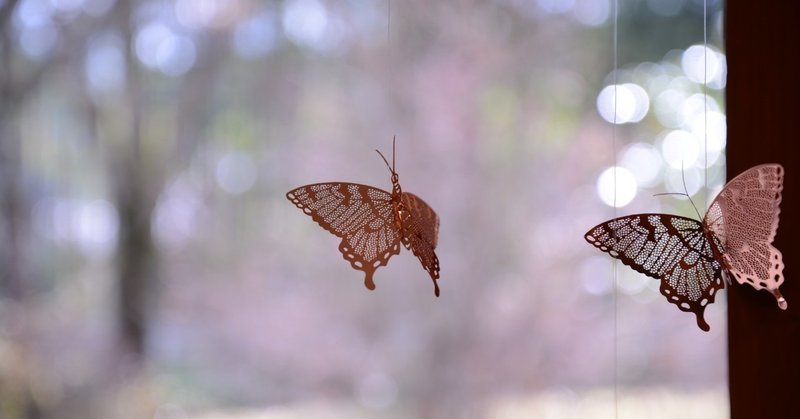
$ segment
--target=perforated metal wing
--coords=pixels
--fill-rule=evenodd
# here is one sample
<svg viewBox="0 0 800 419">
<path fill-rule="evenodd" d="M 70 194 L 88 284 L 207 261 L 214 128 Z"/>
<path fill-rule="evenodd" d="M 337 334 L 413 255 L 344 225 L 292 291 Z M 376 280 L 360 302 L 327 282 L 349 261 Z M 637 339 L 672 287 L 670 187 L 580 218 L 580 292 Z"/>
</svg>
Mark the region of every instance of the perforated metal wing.
<svg viewBox="0 0 800 419">
<path fill-rule="evenodd" d="M 774 295 L 780 308 L 787 309 L 787 303 L 778 290 L 784 280 L 783 273 L 784 266 L 781 252 L 772 245 L 778 226 L 784 172 L 782 166 L 775 164 L 766 164 L 753 167 L 742 173 L 728 183 L 712 203 L 704 219 L 706 225 L 718 239 L 722 246 L 722 260 L 732 277 L 742 284 L 747 284 L 759 290 L 766 289 Z"/>
<path fill-rule="evenodd" d="M 681 311 L 693 312 L 696 316 L 698 326 L 705 331 L 711 330 L 704 318 L 704 311 L 707 305 L 713 302 L 717 291 L 723 287 L 722 266 L 717 260 L 700 222 L 688 218 L 663 214 L 638 214 L 617 218 L 600 224 L 586 232 L 585 239 L 591 244 L 639 272 L 661 281 L 660 291 L 670 303 L 676 304 Z"/>
<path fill-rule="evenodd" d="M 299 187 L 287 193 L 287 198 L 326 230 L 341 238 L 339 249 L 345 259 L 350 262 L 352 268 L 365 272 L 365 284 L 368 289 L 375 289 L 373 274 L 378 267 L 387 265 L 389 258 L 399 253 L 401 236 L 396 226 L 391 193 L 365 185 L 346 183 L 320 183 Z"/>
</svg>

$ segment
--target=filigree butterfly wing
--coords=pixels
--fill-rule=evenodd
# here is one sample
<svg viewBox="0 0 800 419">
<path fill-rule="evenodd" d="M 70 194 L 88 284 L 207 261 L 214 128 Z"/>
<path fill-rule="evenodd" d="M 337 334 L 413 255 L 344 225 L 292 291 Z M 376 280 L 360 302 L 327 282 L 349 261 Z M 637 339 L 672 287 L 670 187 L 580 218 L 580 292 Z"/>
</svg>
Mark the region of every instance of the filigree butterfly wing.
<svg viewBox="0 0 800 419">
<path fill-rule="evenodd" d="M 778 290 L 784 280 L 783 273 L 784 266 L 781 252 L 772 245 L 778 226 L 784 170 L 782 166 L 775 164 L 766 164 L 753 167 L 737 176 L 727 184 L 712 203 L 704 219 L 707 228 L 712 231 L 722 245 L 722 259 L 731 276 L 739 283 L 749 285 L 759 290 L 766 289 L 774 295 L 780 308 L 787 309 L 787 303 Z"/>
<path fill-rule="evenodd" d="M 440 269 L 438 258 L 434 250 L 438 242 L 439 218 L 430 206 L 414 194 L 403 192 L 401 196 L 402 209 L 408 212 L 400 214 L 402 238 L 402 244 L 417 257 L 434 282 L 435 288 L 435 296 L 439 296 L 438 278 Z"/>
<path fill-rule="evenodd" d="M 295 205 L 326 230 L 342 239 L 339 246 L 340 251 L 353 268 L 365 272 L 365 284 L 367 288 L 374 289 L 373 274 L 378 267 L 387 265 L 389 257 L 400 253 L 400 233 L 395 223 L 391 193 L 370 186 L 348 183 L 320 183 L 300 187 L 288 192 L 286 196 Z"/>
<path fill-rule="evenodd" d="M 711 329 L 704 318 L 704 311 L 707 305 L 713 303 L 717 290 L 723 288 L 722 269 L 720 262 L 716 260 L 711 246 L 704 233 L 702 224 L 695 220 L 683 217 L 663 214 L 638 214 L 614 219 L 595 226 L 586 233 L 585 239 L 599 249 L 620 260 L 624 264 L 643 274 L 661 280 L 660 291 L 670 303 L 677 305 L 680 310 L 694 313 L 699 327 L 705 331 Z"/>
</svg>

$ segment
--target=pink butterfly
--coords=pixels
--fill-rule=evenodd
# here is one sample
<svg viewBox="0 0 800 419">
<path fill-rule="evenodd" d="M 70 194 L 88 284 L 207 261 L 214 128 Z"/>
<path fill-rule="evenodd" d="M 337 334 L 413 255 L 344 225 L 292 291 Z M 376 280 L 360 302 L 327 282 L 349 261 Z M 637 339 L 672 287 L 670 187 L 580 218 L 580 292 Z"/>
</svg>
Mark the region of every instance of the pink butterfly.
<svg viewBox="0 0 800 419">
<path fill-rule="evenodd" d="M 784 171 L 783 167 L 777 164 L 765 164 L 751 168 L 737 176 L 726 185 L 712 203 L 702 221 L 668 214 L 639 214 L 617 218 L 595 226 L 586 233 L 585 238 L 591 244 L 639 272 L 661 281 L 660 292 L 681 310 L 695 313 L 698 326 L 705 331 L 711 329 L 703 318 L 706 306 L 714 301 L 716 291 L 723 288 L 723 277 L 729 284 L 731 276 L 741 284 L 747 284 L 758 290 L 765 289 L 772 293 L 781 309 L 787 309 L 787 302 L 778 290 L 784 280 L 782 255 L 772 244 L 777 231 Z"/>
</svg>

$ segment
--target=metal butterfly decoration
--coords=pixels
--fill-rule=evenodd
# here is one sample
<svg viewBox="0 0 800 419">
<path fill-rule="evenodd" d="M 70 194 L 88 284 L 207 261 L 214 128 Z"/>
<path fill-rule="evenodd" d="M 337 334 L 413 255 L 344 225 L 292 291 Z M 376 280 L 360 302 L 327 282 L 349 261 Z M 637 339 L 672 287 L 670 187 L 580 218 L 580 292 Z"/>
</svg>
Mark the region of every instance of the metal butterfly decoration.
<svg viewBox="0 0 800 419">
<path fill-rule="evenodd" d="M 393 137 L 393 161 L 391 167 L 381 152 L 376 150 L 391 171 L 392 193 L 366 185 L 341 182 L 322 183 L 307 185 L 289 191 L 286 195 L 289 200 L 327 231 L 342 239 L 339 245 L 339 250 L 352 267 L 365 273 L 365 286 L 371 290 L 375 289 L 373 275 L 376 269 L 387 264 L 390 257 L 400 253 L 400 242 L 417 257 L 433 281 L 437 298 L 440 293 L 438 283 L 440 267 L 438 259 L 434 250 L 438 242 L 439 218 L 432 208 L 416 195 L 402 191 L 395 167 L 395 141 Z"/>
<path fill-rule="evenodd" d="M 741 284 L 747 284 L 758 290 L 766 289 L 774 295 L 780 308 L 785 310 L 788 305 L 778 288 L 784 282 L 782 253 L 772 245 L 778 227 L 784 168 L 777 164 L 765 164 L 750 168 L 727 183 L 711 205 L 701 221 L 679 216 L 664 214 L 639 214 L 616 218 L 593 227 L 585 235 L 585 239 L 599 249 L 639 272 L 661 281 L 660 291 L 670 303 L 677 305 L 680 310 L 695 313 L 699 328 L 705 331 L 711 329 L 703 317 L 707 305 L 713 303 L 717 290 L 723 288 L 723 279 L 730 284 L 732 276 Z"/>
</svg>

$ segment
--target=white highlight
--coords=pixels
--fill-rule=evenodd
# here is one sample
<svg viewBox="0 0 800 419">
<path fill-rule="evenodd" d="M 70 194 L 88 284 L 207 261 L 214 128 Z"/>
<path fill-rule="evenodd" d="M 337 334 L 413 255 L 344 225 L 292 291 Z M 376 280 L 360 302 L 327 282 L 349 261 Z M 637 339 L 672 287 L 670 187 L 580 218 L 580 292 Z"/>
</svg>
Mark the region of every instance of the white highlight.
<svg viewBox="0 0 800 419">
<path fill-rule="evenodd" d="M 598 178 L 596 187 L 598 195 L 605 204 L 619 208 L 626 206 L 635 198 L 638 190 L 638 184 L 635 176 L 627 168 L 616 166 L 612 166 L 603 171 Z M 614 184 L 614 174 L 616 170 L 616 188 Z M 616 190 L 616 203 L 614 199 L 615 188 Z"/>
<path fill-rule="evenodd" d="M 631 83 L 617 85 L 616 90 L 617 97 L 616 110 L 616 122 L 614 115 L 615 111 L 614 94 L 615 92 L 614 85 L 609 85 L 602 89 L 597 98 L 597 109 L 602 118 L 608 122 L 620 124 L 639 122 L 646 116 L 649 110 L 649 97 L 646 92 L 641 86 Z"/>
<path fill-rule="evenodd" d="M 704 82 L 704 76 L 709 88 L 719 89 L 725 86 L 725 79 L 727 72 L 727 65 L 725 56 L 711 48 L 701 45 L 693 45 L 685 50 L 681 58 L 681 64 L 683 71 L 689 79 L 696 83 L 701 84 Z M 705 58 L 706 67 L 704 69 L 704 56 Z"/>
<path fill-rule="evenodd" d="M 649 144 L 645 143 L 634 143 L 627 147 L 623 152 L 620 160 L 621 166 L 630 170 L 634 175 L 640 185 L 648 187 L 653 186 L 659 181 L 663 165 L 663 161 L 661 155 L 656 148 Z"/>
<path fill-rule="evenodd" d="M 195 44 L 193 40 L 187 36 L 176 34 L 170 27 L 158 22 L 152 22 L 142 27 L 137 33 L 135 40 L 135 49 L 137 57 L 146 67 L 159 70 L 163 73 L 172 76 L 179 76 L 186 73 L 194 64 L 197 56 Z"/>
<path fill-rule="evenodd" d="M 690 132 L 682 130 L 673 130 L 666 134 L 661 143 L 661 150 L 664 159 L 671 168 L 679 170 L 691 167 L 696 163 L 701 151 L 701 144 L 698 144 L 698 138 Z"/>
</svg>

